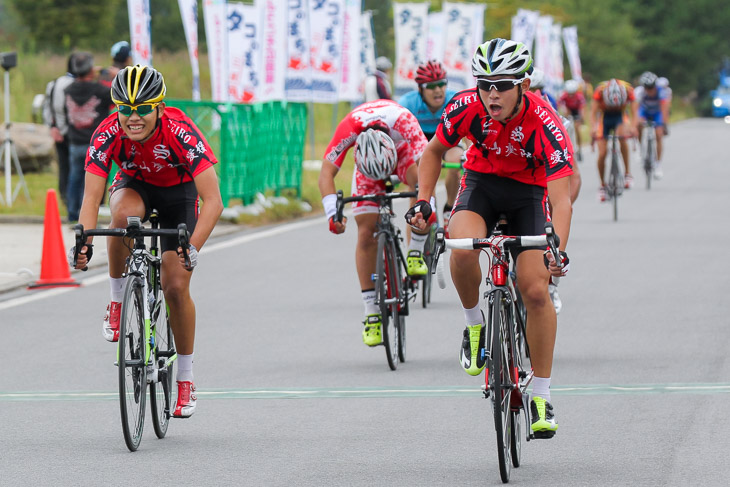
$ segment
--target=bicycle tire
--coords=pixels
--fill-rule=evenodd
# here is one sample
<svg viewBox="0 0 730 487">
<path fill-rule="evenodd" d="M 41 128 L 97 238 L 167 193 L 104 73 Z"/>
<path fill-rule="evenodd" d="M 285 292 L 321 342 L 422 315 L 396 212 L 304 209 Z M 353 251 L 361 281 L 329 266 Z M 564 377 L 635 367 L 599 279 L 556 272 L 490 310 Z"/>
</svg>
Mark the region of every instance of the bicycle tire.
<svg viewBox="0 0 730 487">
<path fill-rule="evenodd" d="M 422 307 L 425 309 L 431 301 L 431 295 L 433 279 L 432 272 L 431 272 L 433 264 L 435 250 L 436 246 L 435 233 L 435 225 L 433 225 L 430 230 L 424 245 L 424 251 L 423 255 L 428 269 L 427 274 L 424 276 L 421 296 L 422 300 Z"/>
<path fill-rule="evenodd" d="M 491 348 L 489 372 L 490 391 L 496 434 L 500 476 L 504 483 L 509 482 L 511 467 L 511 447 L 512 431 L 511 399 L 512 393 L 510 373 L 511 368 L 508 362 L 509 352 L 507 348 L 509 339 L 508 323 L 505 308 L 503 290 L 496 289 L 491 296 L 490 324 L 491 336 Z"/>
<path fill-rule="evenodd" d="M 122 426 L 125 441 L 129 451 L 136 451 L 141 441 L 144 427 L 144 421 L 147 383 L 146 378 L 145 352 L 146 346 L 144 338 L 145 333 L 144 312 L 145 303 L 143 293 L 144 286 L 142 278 L 138 276 L 130 276 L 127 280 L 122 304 L 118 348 L 118 363 L 120 406 Z"/>
<path fill-rule="evenodd" d="M 399 312 L 398 306 L 399 290 L 399 275 L 395 253 L 394 243 L 385 233 L 381 233 L 378 238 L 378 244 L 376 270 L 377 280 L 377 294 L 381 315 L 381 334 L 386 353 L 387 362 L 391 370 L 396 370 L 399 361 L 398 352 Z"/>
<path fill-rule="evenodd" d="M 157 437 L 161 439 L 166 435 L 173 408 L 175 403 L 174 398 L 176 391 L 173 387 L 174 375 L 174 359 L 167 366 L 163 366 L 175 352 L 173 334 L 169 322 L 168 309 L 162 290 L 160 290 L 158 299 L 152 314 L 152 319 L 154 323 L 154 346 L 151 357 L 154 361 L 153 365 L 157 370 L 158 381 L 151 382 L 149 389 L 151 410 L 154 430 Z"/>
<path fill-rule="evenodd" d="M 619 188 L 621 184 L 618 163 L 618 153 L 616 147 L 616 138 L 612 142 L 611 170 L 610 174 L 609 183 L 610 190 L 612 194 L 613 216 L 613 220 L 617 222 L 618 216 L 618 197 L 621 193 L 622 188 Z"/>
<path fill-rule="evenodd" d="M 651 182 L 653 175 L 653 161 L 654 157 L 653 150 L 653 137 L 647 135 L 647 149 L 646 153 L 644 166 L 646 177 L 646 189 L 649 190 L 651 189 Z M 652 126 L 649 130 L 654 130 Z"/>
</svg>

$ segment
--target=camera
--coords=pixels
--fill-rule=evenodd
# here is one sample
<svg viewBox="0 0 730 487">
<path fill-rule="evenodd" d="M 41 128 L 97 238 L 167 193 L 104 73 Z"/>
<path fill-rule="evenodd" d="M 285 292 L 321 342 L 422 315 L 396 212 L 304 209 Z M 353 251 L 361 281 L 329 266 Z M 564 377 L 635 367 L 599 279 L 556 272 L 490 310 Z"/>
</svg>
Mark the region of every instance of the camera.
<svg viewBox="0 0 730 487">
<path fill-rule="evenodd" d="M 0 63 L 2 67 L 6 70 L 8 70 L 13 67 L 17 66 L 17 52 L 6 52 L 4 53 L 0 53 Z"/>
</svg>

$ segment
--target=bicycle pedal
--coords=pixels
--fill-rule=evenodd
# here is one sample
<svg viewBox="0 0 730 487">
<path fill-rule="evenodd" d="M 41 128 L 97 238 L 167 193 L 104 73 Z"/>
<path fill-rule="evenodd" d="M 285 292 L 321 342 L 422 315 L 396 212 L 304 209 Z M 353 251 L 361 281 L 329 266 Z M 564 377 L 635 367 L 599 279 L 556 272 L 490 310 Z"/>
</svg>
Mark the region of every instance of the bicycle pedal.
<svg viewBox="0 0 730 487">
<path fill-rule="evenodd" d="M 555 435 L 555 431 L 536 431 L 531 433 L 531 437 L 534 439 L 550 439 Z"/>
</svg>

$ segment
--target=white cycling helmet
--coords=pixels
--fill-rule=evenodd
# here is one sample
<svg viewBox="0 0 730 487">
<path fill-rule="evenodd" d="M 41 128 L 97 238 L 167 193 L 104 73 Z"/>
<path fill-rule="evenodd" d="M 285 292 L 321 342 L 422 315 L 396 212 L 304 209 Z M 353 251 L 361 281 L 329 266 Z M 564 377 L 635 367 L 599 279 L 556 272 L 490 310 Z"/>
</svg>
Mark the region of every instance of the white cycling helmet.
<svg viewBox="0 0 730 487">
<path fill-rule="evenodd" d="M 660 88 L 666 88 L 669 86 L 669 82 L 667 78 L 665 77 L 658 77 L 656 83 L 656 85 Z"/>
<path fill-rule="evenodd" d="M 657 77 L 654 73 L 647 71 L 642 74 L 639 79 L 639 83 L 646 88 L 650 88 L 655 86 L 657 81 Z"/>
<path fill-rule="evenodd" d="M 626 103 L 628 96 L 626 88 L 615 79 L 611 79 L 607 84 L 602 93 L 603 100 L 607 108 L 620 108 Z"/>
<path fill-rule="evenodd" d="M 377 69 L 381 71 L 385 71 L 389 70 L 393 67 L 391 62 L 388 58 L 384 56 L 381 56 L 376 59 L 376 69 Z"/>
<path fill-rule="evenodd" d="M 382 131 L 374 129 L 368 129 L 358 135 L 356 142 L 356 147 L 354 157 L 357 169 L 369 179 L 380 181 L 386 179 L 395 171 L 397 164 L 397 151 L 394 143 L 390 136 Z"/>
<path fill-rule="evenodd" d="M 475 78 L 503 75 L 511 75 L 515 76 L 519 79 L 528 75 L 531 71 L 533 61 L 529 51 L 524 43 L 499 38 L 495 38 L 477 47 L 472 60 L 472 73 Z"/>
<path fill-rule="evenodd" d="M 564 85 L 565 91 L 569 94 L 576 94 L 579 88 L 579 82 L 573 79 L 572 79 L 565 81 Z"/>
<path fill-rule="evenodd" d="M 534 68 L 531 74 L 527 75 L 530 80 L 530 89 L 540 89 L 544 88 L 544 79 L 545 75 L 544 71 L 538 68 Z"/>
</svg>

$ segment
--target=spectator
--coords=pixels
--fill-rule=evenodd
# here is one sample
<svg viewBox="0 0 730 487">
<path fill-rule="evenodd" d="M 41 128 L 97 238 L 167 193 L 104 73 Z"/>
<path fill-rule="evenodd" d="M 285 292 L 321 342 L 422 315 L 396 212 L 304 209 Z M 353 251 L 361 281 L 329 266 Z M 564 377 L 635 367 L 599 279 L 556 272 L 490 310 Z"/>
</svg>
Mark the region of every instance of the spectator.
<svg viewBox="0 0 730 487">
<path fill-rule="evenodd" d="M 92 54 L 85 52 L 74 54 L 71 64 L 72 70 L 76 77 L 74 81 L 65 89 L 65 108 L 68 125 L 69 155 L 69 174 L 67 190 L 68 210 L 68 218 L 70 222 L 78 221 L 84 189 L 84 180 L 85 176 L 84 163 L 93 133 L 101 121 L 109 115 L 109 107 L 112 103 L 109 89 L 96 80 L 97 75 Z"/>
<path fill-rule="evenodd" d="M 58 184 L 59 194 L 63 203 L 67 206 L 67 187 L 69 175 L 69 159 L 68 126 L 65 111 L 65 99 L 64 90 L 75 80 L 72 71 L 72 59 L 75 54 L 70 54 L 67 63 L 67 72 L 62 76 L 48 83 L 46 89 L 46 95 L 43 107 L 43 122 L 50 127 L 50 131 L 55 143 L 58 162 Z"/>
<path fill-rule="evenodd" d="M 367 76 L 365 84 L 365 97 L 366 101 L 372 101 L 378 99 L 392 99 L 390 80 L 390 72 L 392 68 L 392 64 L 388 58 L 381 56 L 376 59 L 376 69 L 375 73 Z"/>
<path fill-rule="evenodd" d="M 110 87 L 113 80 L 118 72 L 125 67 L 132 65 L 131 48 L 127 41 L 119 41 L 112 46 L 111 53 L 113 60 L 112 66 L 102 69 L 99 76 L 99 81 L 105 86 Z"/>
</svg>

